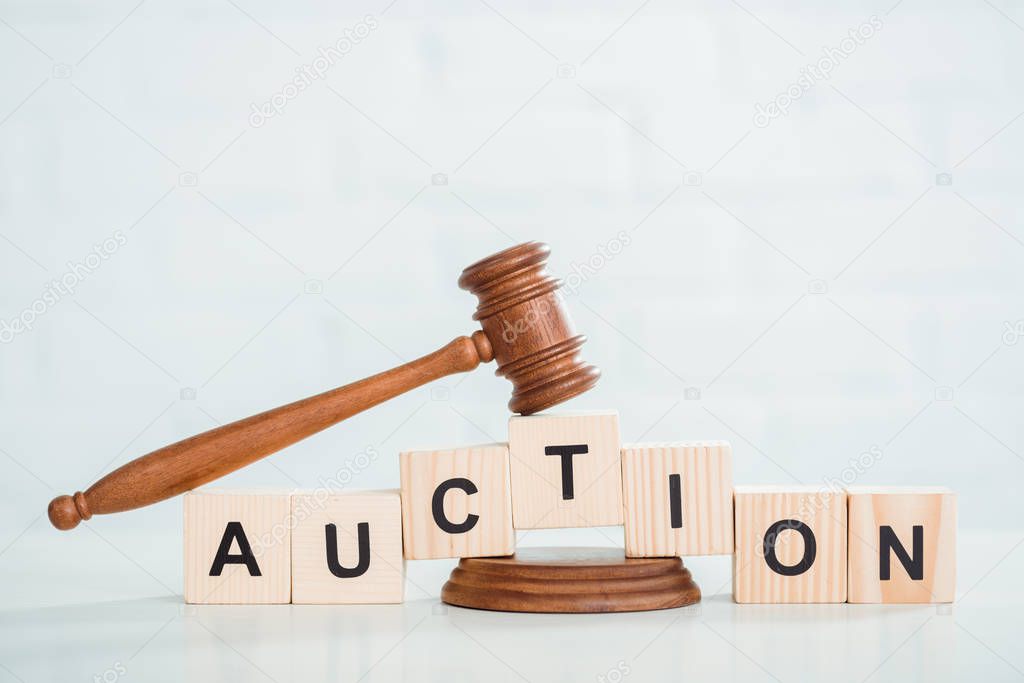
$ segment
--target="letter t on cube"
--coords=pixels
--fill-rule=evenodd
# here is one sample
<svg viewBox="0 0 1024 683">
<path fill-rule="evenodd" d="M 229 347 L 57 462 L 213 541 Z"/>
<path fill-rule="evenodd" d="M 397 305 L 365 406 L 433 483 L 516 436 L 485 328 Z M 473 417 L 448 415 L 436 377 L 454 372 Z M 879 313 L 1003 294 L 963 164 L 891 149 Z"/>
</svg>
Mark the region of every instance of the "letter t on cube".
<svg viewBox="0 0 1024 683">
<path fill-rule="evenodd" d="M 623 524 L 622 507 L 619 420 L 616 411 L 511 416 L 509 423 L 509 445 L 514 527 L 519 529 L 609 526 Z"/>
</svg>

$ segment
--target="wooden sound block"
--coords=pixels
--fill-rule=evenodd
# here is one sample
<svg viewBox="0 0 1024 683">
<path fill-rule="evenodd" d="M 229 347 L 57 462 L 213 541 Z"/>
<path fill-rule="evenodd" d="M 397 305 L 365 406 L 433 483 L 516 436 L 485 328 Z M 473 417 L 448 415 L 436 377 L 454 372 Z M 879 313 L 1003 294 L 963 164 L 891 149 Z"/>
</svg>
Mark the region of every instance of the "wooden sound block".
<svg viewBox="0 0 1024 683">
<path fill-rule="evenodd" d="M 405 576 L 402 543 L 401 497 L 397 490 L 344 492 L 330 492 L 322 490 L 293 493 L 291 500 L 291 509 L 294 526 L 292 533 L 292 602 L 296 604 L 353 604 L 398 603 L 403 601 Z"/>
<path fill-rule="evenodd" d="M 956 568 L 956 495 L 948 489 L 939 487 L 851 487 L 847 490 L 849 514 L 849 603 L 947 603 L 954 601 Z"/>
<path fill-rule="evenodd" d="M 732 554 L 734 549 L 732 494 L 732 450 L 728 442 L 722 441 L 624 445 L 621 452 L 626 557 L 653 557 L 725 554 Z"/>
<path fill-rule="evenodd" d="M 445 450 L 404 452 L 400 454 L 404 555 L 406 559 L 426 559 L 509 555 L 514 552 L 515 540 L 512 519 L 508 448 L 506 444 L 491 444 Z"/>
<path fill-rule="evenodd" d="M 583 527 L 623 524 L 621 479 L 619 421 L 617 411 L 598 411 L 511 417 L 509 421 L 509 444 L 512 488 L 513 522 L 516 529 Z"/>
<path fill-rule="evenodd" d="M 276 604 L 290 602 L 291 582 L 290 493 L 286 491 L 259 491 L 203 489 L 186 493 L 184 499 L 184 597 L 187 604 Z"/>
<path fill-rule="evenodd" d="M 733 598 L 737 603 L 842 603 L 847 599 L 847 510 L 845 493 L 829 491 L 807 486 L 737 486 L 734 490 L 736 550 L 734 555 Z"/>
<path fill-rule="evenodd" d="M 563 613 L 626 612 L 673 608 L 692 604 L 700 601 L 700 590 L 679 558 L 627 559 L 621 550 L 606 548 L 531 548 L 519 550 L 509 558 L 462 559 L 440 593 L 444 602 L 458 606 L 497 611 Z"/>
</svg>

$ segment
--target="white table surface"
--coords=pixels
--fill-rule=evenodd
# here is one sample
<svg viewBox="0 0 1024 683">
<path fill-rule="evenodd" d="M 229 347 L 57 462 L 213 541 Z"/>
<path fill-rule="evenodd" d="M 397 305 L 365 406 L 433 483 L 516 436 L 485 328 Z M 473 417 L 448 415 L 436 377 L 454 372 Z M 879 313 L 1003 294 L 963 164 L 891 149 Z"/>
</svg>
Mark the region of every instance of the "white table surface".
<svg viewBox="0 0 1024 683">
<path fill-rule="evenodd" d="M 0 578 L 4 596 L 0 624 L 0 681 L 167 681 L 466 680 L 515 681 L 782 680 L 889 681 L 930 680 L 1018 680 L 1024 676 L 1024 653 L 1019 646 L 1021 597 L 1020 582 L 1024 561 L 1020 532 L 960 532 L 958 602 L 952 606 L 735 605 L 730 598 L 730 557 L 705 557 L 686 560 L 705 595 L 699 606 L 656 612 L 601 615 L 532 615 L 484 612 L 444 606 L 437 597 L 453 561 L 408 562 L 407 602 L 394 606 L 186 606 L 181 599 L 179 535 L 153 536 L 103 526 L 107 519 L 62 536 L 40 520 L 0 555 Z M 615 528 L 530 532 L 521 545 L 610 545 L 615 538 Z"/>
<path fill-rule="evenodd" d="M 0 681 L 71 681 L 562 680 L 1016 680 L 1024 669 L 1020 632 L 1024 554 L 1024 425 L 1022 413 L 1024 253 L 1023 3 L 1006 0 L 945 1 L 521 2 L 354 2 L 0 0 L 0 322 L 35 320 L 0 352 Z M 130 459 L 207 429 L 385 370 L 471 330 L 472 297 L 454 286 L 461 268 L 481 257 L 530 238 L 552 244 L 551 273 L 570 280 L 571 310 L 602 383 L 568 408 L 618 408 L 624 441 L 727 439 L 734 445 L 736 483 L 821 483 L 841 478 L 859 453 L 885 452 L 857 485 L 948 485 L 959 494 L 959 602 L 953 606 L 739 606 L 731 603 L 729 557 L 686 559 L 706 597 L 697 610 L 598 616 L 513 615 L 440 608 L 437 596 L 453 561 L 408 563 L 408 603 L 391 607 L 195 607 L 182 605 L 180 501 L 100 519 L 65 535 L 50 529 L 42 513 L 51 497 L 83 488 Z M 224 479 L 223 486 L 315 486 L 370 449 L 379 456 L 352 483 L 367 490 L 397 486 L 399 450 L 504 440 L 509 384 L 483 369 L 408 393 Z M 371 36 L 265 125 L 253 125 L 249 114 L 369 14 L 379 23 Z M 787 91 L 821 56 L 874 16 L 885 26 L 764 128 L 754 112 Z M 104 241 L 123 232 L 128 241 L 53 306 L 39 298 Z M 523 545 L 621 545 L 621 530 L 525 533 Z M 626 231 L 630 244 L 612 259 L 601 257 Z"/>
</svg>

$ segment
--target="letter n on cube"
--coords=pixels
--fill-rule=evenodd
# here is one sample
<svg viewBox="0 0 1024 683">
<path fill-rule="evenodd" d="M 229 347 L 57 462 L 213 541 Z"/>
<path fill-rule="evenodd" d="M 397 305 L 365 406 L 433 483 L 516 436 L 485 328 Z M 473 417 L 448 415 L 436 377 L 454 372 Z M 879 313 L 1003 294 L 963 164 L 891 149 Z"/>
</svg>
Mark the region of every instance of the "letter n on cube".
<svg viewBox="0 0 1024 683">
<path fill-rule="evenodd" d="M 848 487 L 850 532 L 849 541 L 849 602 L 854 603 L 947 603 L 954 601 L 956 566 L 956 495 L 948 489 L 940 487 L 861 487 Z"/>
</svg>

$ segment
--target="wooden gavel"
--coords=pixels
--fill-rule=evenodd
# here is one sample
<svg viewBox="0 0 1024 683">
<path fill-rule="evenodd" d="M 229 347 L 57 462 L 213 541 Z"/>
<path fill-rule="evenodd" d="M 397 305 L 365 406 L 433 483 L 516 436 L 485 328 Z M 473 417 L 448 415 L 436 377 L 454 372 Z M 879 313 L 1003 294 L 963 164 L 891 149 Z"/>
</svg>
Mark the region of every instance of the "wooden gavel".
<svg viewBox="0 0 1024 683">
<path fill-rule="evenodd" d="M 578 395 L 596 385 L 600 370 L 580 360 L 578 353 L 586 337 L 577 333 L 557 291 L 562 283 L 545 271 L 550 248 L 544 243 L 530 242 L 501 251 L 464 269 L 458 285 L 479 297 L 475 318 L 483 329 L 457 338 L 437 351 L 389 371 L 199 434 L 131 461 L 99 480 L 84 492 L 55 497 L 48 506 L 48 518 L 57 529 L 71 529 L 94 514 L 109 514 L 146 506 L 193 489 L 265 457 L 371 407 L 441 377 L 472 370 L 481 363 L 497 359 L 497 375 L 507 377 L 514 386 L 509 408 L 519 414 L 532 414 Z"/>
</svg>

